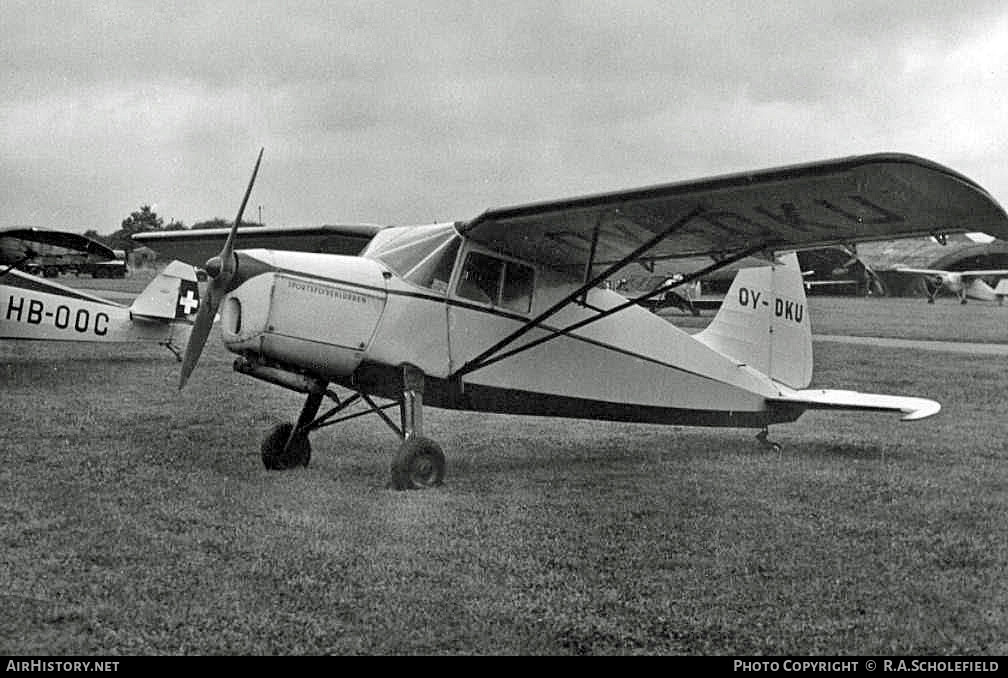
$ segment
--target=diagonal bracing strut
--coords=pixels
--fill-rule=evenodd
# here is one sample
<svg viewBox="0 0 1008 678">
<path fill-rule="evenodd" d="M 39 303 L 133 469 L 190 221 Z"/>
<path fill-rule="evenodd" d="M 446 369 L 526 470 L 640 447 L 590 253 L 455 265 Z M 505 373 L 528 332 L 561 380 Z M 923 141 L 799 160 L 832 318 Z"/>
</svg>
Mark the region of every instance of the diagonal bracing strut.
<svg viewBox="0 0 1008 678">
<path fill-rule="evenodd" d="M 634 298 L 563 328 L 554 330 L 542 337 L 505 352 L 486 358 L 478 364 L 464 366 L 451 376 L 459 377 L 490 365 L 549 341 L 559 336 L 567 335 L 576 330 L 665 292 L 693 281 L 759 252 L 766 248 L 763 244 L 742 251 L 722 259 L 715 263 L 689 274 L 674 282 L 665 283 L 645 294 Z"/>
<path fill-rule="evenodd" d="M 675 231 L 679 230 L 704 211 L 701 206 L 697 206 L 687 214 L 674 221 L 666 228 L 594 277 L 514 332 L 466 363 L 448 378 L 456 378 L 485 366 L 489 358 L 557 313 L 580 296 L 606 279 L 619 269 L 632 262 L 666 238 Z"/>
</svg>

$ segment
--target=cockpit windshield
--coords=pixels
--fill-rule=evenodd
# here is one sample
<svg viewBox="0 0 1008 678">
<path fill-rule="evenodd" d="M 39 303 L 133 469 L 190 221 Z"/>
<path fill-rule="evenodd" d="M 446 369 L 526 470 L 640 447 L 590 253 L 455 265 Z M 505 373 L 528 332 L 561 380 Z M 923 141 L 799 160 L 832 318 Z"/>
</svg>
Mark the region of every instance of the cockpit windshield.
<svg viewBox="0 0 1008 678">
<path fill-rule="evenodd" d="M 363 257 L 379 260 L 407 282 L 439 292 L 446 292 L 461 239 L 452 223 L 420 226 L 386 228 L 378 232 L 361 254 Z"/>
</svg>

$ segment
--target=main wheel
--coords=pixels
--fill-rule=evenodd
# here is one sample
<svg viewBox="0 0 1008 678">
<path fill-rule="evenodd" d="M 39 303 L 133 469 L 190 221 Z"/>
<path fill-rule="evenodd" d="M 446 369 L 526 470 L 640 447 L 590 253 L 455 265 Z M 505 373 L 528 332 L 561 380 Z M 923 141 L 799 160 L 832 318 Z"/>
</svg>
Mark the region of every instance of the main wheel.
<svg viewBox="0 0 1008 678">
<path fill-rule="evenodd" d="M 443 482 L 445 474 L 445 458 L 441 447 L 431 439 L 421 436 L 413 436 L 403 442 L 392 465 L 392 487 L 397 490 L 420 489 L 438 486 Z"/>
<path fill-rule="evenodd" d="M 270 470 L 286 470 L 301 465 L 308 467 L 311 454 L 311 447 L 307 436 L 303 433 L 296 435 L 285 452 L 284 449 L 294 425 L 289 422 L 275 425 L 263 443 L 261 449 L 261 456 L 264 466 Z"/>
</svg>

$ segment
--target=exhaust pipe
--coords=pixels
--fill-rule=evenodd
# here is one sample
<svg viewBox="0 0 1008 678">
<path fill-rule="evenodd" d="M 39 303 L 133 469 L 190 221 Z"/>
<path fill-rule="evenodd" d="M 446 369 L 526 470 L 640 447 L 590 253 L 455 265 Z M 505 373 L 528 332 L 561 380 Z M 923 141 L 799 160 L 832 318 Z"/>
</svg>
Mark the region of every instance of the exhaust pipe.
<svg viewBox="0 0 1008 678">
<path fill-rule="evenodd" d="M 242 356 L 235 359 L 233 366 L 235 371 L 290 390 L 305 394 L 323 394 L 327 393 L 328 382 L 318 378 L 263 364 Z"/>
</svg>

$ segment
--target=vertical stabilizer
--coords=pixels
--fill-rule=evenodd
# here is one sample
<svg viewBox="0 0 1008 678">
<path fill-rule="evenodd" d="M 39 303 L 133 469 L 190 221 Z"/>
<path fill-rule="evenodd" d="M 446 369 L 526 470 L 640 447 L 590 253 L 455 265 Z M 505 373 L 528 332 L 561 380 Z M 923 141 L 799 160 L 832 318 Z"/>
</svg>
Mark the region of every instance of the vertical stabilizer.
<svg viewBox="0 0 1008 678">
<path fill-rule="evenodd" d="M 130 314 L 144 318 L 164 320 L 184 320 L 190 318 L 196 311 L 200 301 L 195 269 L 190 265 L 174 260 L 143 290 L 130 307 Z"/>
<path fill-rule="evenodd" d="M 778 263 L 764 267 L 740 269 L 719 311 L 710 325 L 696 336 L 698 340 L 718 351 L 767 375 L 790 388 L 801 389 L 810 385 L 813 365 L 810 322 L 803 279 L 796 255 L 792 252 L 779 258 Z"/>
</svg>

